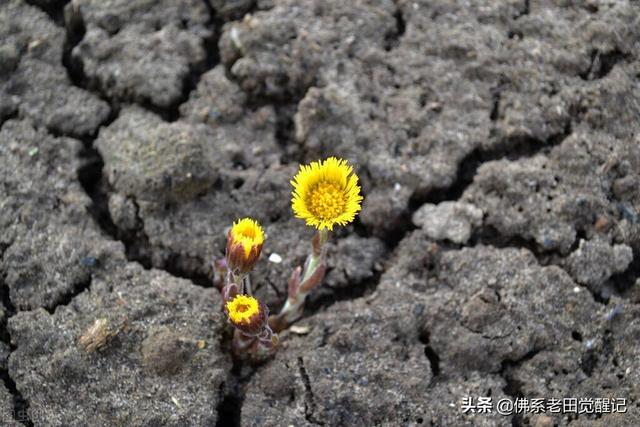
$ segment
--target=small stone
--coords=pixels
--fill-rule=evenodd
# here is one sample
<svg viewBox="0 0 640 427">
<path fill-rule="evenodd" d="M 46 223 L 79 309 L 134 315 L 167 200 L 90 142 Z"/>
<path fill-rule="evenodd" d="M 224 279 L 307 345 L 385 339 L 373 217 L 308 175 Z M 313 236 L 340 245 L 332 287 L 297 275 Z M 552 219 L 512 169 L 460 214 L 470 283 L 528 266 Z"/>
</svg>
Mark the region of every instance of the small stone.
<svg viewBox="0 0 640 427">
<path fill-rule="evenodd" d="M 294 325 L 289 328 L 292 333 L 299 335 L 305 335 L 309 333 L 310 331 L 310 327 L 305 325 L 306 326 L 298 325 Z"/>
<path fill-rule="evenodd" d="M 177 407 L 180 409 L 182 409 L 182 407 L 178 400 L 175 397 L 171 396 L 171 399 L 172 401 L 175 405 Z"/>
<path fill-rule="evenodd" d="M 273 263 L 278 264 L 282 262 L 282 257 L 278 254 L 274 252 L 273 254 L 272 252 L 268 258 L 269 261 Z"/>
</svg>

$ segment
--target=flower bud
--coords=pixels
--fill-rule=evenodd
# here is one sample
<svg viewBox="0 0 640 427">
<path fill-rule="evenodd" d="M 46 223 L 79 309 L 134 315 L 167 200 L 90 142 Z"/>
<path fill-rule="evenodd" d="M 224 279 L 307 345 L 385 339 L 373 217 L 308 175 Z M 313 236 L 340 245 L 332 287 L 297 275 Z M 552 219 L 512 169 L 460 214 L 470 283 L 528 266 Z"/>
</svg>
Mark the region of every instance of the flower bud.
<svg viewBox="0 0 640 427">
<path fill-rule="evenodd" d="M 239 294 L 225 304 L 225 311 L 230 322 L 239 330 L 246 335 L 254 337 L 262 333 L 264 329 L 268 326 L 268 309 L 265 305 L 255 298 L 249 295 L 245 295 Z"/>
<path fill-rule="evenodd" d="M 226 259 L 228 266 L 234 274 L 245 274 L 252 270 L 259 258 L 264 240 L 264 233 L 261 227 L 256 221 L 249 218 L 244 218 L 234 223 L 227 236 Z"/>
</svg>

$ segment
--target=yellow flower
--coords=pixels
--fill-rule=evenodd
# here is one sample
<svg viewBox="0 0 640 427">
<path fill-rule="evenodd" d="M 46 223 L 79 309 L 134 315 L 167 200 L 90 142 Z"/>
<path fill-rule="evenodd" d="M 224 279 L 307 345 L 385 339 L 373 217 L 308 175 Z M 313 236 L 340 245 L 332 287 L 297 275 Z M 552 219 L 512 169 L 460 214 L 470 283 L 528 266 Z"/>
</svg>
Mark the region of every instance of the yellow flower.
<svg viewBox="0 0 640 427">
<path fill-rule="evenodd" d="M 237 295 L 235 298 L 227 302 L 226 306 L 230 320 L 235 324 L 248 323 L 251 317 L 259 313 L 259 304 L 257 299 L 248 295 Z"/>
<path fill-rule="evenodd" d="M 249 257 L 251 250 L 254 246 L 261 246 L 264 241 L 264 234 L 262 229 L 258 222 L 249 218 L 245 218 L 233 223 L 230 233 L 231 238 L 234 243 L 242 245 L 246 259 Z"/>
<path fill-rule="evenodd" d="M 260 333 L 264 329 L 267 324 L 268 318 L 268 311 L 266 307 L 255 298 L 249 295 L 245 295 L 239 294 L 225 304 L 225 310 L 231 323 L 243 332 L 248 335 L 254 336 Z"/>
<path fill-rule="evenodd" d="M 292 200 L 292 206 L 295 217 L 304 219 L 307 225 L 315 227 L 320 230 L 325 229 L 332 230 L 335 224 L 344 225 L 352 221 L 360 210 L 362 198 L 357 175 L 353 173 L 353 169 L 345 160 L 330 157 L 323 161 L 313 162 L 309 165 L 301 165 L 300 169 L 291 182 L 293 187 Z"/>
<path fill-rule="evenodd" d="M 228 234 L 227 238 L 226 257 L 229 268 L 236 273 L 242 274 L 246 274 L 254 267 L 258 260 L 264 240 L 264 233 L 261 227 L 255 220 L 249 218 L 245 218 L 235 222 Z"/>
</svg>

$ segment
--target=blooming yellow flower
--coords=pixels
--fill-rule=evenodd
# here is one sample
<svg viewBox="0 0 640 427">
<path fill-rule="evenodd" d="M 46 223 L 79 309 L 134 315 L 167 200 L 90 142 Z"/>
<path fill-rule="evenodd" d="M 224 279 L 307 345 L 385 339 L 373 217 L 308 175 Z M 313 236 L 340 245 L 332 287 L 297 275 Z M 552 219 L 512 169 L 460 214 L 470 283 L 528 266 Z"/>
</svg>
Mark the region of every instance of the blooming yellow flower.
<svg viewBox="0 0 640 427">
<path fill-rule="evenodd" d="M 255 298 L 249 295 L 239 294 L 225 304 L 225 310 L 229 319 L 233 325 L 246 335 L 255 336 L 263 332 L 268 325 L 268 308 Z"/>
<path fill-rule="evenodd" d="M 313 162 L 309 165 L 301 165 L 300 169 L 291 182 L 294 188 L 292 194 L 292 207 L 295 217 L 304 219 L 307 225 L 315 227 L 320 230 L 325 229 L 332 230 L 335 224 L 345 225 L 353 220 L 361 208 L 362 198 L 357 176 L 346 160 L 330 157 L 323 161 Z"/>
<path fill-rule="evenodd" d="M 254 267 L 259 258 L 264 240 L 264 233 L 261 227 L 255 220 L 249 218 L 245 218 L 235 222 L 228 234 L 227 238 L 226 257 L 229 268 L 236 273 L 241 274 L 246 274 Z"/>
<path fill-rule="evenodd" d="M 235 324 L 249 323 L 252 317 L 259 313 L 259 303 L 257 299 L 248 295 L 238 295 L 234 298 L 226 303 L 226 307 L 230 320 Z"/>
</svg>

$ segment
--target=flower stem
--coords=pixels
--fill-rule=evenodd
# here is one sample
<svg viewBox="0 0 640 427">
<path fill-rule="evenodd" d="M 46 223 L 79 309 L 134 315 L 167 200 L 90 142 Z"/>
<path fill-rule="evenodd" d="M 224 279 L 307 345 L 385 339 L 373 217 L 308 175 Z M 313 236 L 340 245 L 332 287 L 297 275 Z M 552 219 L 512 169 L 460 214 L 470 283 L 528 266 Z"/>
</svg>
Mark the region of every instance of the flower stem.
<svg viewBox="0 0 640 427">
<path fill-rule="evenodd" d="M 319 264 L 324 261 L 324 257 L 325 253 L 324 246 L 328 239 L 328 231 L 324 229 L 318 231 L 318 233 L 314 237 L 312 241 L 312 253 L 308 257 L 305 263 L 305 267 L 304 274 L 301 280 L 302 283 L 310 277 L 317 269 Z"/>
<path fill-rule="evenodd" d="M 318 231 L 312 240 L 312 251 L 308 256 L 304 265 L 304 269 L 298 267 L 292 274 L 289 280 L 288 289 L 288 297 L 283 307 L 278 315 L 271 318 L 270 323 L 275 332 L 281 331 L 297 320 L 301 314 L 307 294 L 321 283 L 326 269 L 326 243 L 328 240 L 329 232 L 323 229 Z"/>
<path fill-rule="evenodd" d="M 250 278 L 249 273 L 242 278 L 243 288 L 243 290 L 245 294 L 252 295 L 252 291 Z"/>
</svg>

